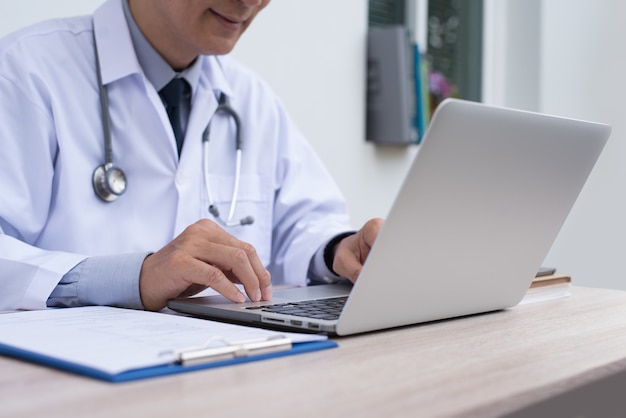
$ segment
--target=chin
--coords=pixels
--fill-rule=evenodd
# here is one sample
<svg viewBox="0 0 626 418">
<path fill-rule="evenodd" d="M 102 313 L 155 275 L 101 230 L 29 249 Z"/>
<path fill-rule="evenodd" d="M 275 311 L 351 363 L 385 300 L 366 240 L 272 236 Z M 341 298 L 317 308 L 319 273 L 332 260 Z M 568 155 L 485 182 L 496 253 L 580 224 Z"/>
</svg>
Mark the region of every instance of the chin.
<svg viewBox="0 0 626 418">
<path fill-rule="evenodd" d="M 225 55 L 230 53 L 233 49 L 234 48 L 223 48 L 221 49 L 213 49 L 205 53 L 202 54 L 204 55 Z"/>
<path fill-rule="evenodd" d="M 226 38 L 222 37 L 216 41 L 214 38 L 212 41 L 205 44 L 206 47 L 201 49 L 201 54 L 206 55 L 224 55 L 230 53 L 234 48 L 239 38 L 239 36 L 235 37 L 228 37 Z"/>
</svg>

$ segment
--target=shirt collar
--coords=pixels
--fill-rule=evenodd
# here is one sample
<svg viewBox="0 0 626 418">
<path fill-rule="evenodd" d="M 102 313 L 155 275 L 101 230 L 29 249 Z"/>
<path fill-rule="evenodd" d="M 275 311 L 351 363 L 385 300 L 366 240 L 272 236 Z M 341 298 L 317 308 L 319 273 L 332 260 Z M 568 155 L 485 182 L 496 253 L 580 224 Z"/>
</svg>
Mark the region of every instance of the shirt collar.
<svg viewBox="0 0 626 418">
<path fill-rule="evenodd" d="M 134 74 L 144 75 L 157 91 L 171 80 L 177 74 L 150 45 L 136 25 L 131 15 L 127 21 L 124 10 L 127 5 L 127 0 L 108 0 L 99 7 L 94 14 L 94 30 L 98 45 L 98 51 L 103 83 L 106 85 Z M 213 91 L 217 100 L 221 92 L 234 99 L 234 91 L 228 80 L 221 62 L 221 57 L 215 56 L 200 56 L 183 76 L 189 81 L 195 95 L 195 88 Z M 155 76 L 160 78 L 152 80 L 148 74 L 152 66 L 148 61 L 140 62 L 140 54 L 143 54 L 143 48 L 134 46 L 134 38 L 131 33 L 133 24 L 135 26 L 139 35 L 137 39 L 143 39 L 153 53 L 161 60 L 170 72 L 165 75 Z M 187 79 L 190 74 L 195 78 Z"/>
<path fill-rule="evenodd" d="M 175 77 L 182 77 L 186 79 L 191 86 L 192 92 L 196 91 L 200 75 L 201 63 L 201 59 L 196 59 L 191 66 L 179 73 L 173 70 L 171 67 L 153 47 L 145 37 L 136 23 L 133 17 L 128 4 L 128 0 L 122 0 L 124 14 L 129 30 L 132 43 L 139 63 L 148 79 L 153 85 L 157 91 L 161 90 L 169 81 Z"/>
</svg>

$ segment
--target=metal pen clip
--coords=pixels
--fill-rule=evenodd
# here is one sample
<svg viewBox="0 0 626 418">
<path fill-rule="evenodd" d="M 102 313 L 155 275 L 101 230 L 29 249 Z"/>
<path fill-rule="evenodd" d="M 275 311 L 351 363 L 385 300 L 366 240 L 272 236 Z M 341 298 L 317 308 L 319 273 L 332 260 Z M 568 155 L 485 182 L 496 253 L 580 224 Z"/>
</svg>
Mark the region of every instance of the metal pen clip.
<svg viewBox="0 0 626 418">
<path fill-rule="evenodd" d="M 291 349 L 292 345 L 291 339 L 281 335 L 277 335 L 265 339 L 253 340 L 238 342 L 232 342 L 220 337 L 211 338 L 203 345 L 186 349 L 174 350 L 174 354 L 176 358 L 176 363 L 184 365 L 192 365 L 231 359 L 284 351 Z M 226 345 L 214 346 L 209 346 L 217 341 L 221 341 Z"/>
</svg>

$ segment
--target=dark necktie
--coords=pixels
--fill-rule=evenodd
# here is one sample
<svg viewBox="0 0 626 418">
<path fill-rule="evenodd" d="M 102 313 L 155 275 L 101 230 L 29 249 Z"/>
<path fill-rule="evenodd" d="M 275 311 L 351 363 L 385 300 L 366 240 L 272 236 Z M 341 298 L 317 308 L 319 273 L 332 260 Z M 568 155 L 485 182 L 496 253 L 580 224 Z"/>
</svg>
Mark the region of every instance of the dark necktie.
<svg viewBox="0 0 626 418">
<path fill-rule="evenodd" d="M 184 131 L 182 121 L 183 101 L 186 100 L 190 92 L 190 85 L 185 79 L 176 77 L 169 82 L 166 86 L 161 89 L 159 93 L 165 105 L 176 140 L 179 155 L 180 155 L 184 139 Z"/>
</svg>

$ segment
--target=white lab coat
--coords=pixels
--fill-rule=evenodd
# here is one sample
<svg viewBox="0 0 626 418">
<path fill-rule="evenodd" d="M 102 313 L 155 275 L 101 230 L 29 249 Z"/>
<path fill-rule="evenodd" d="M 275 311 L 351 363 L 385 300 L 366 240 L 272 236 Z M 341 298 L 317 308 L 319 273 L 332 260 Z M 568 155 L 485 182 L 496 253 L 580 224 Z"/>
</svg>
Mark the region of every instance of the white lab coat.
<svg viewBox="0 0 626 418">
<path fill-rule="evenodd" d="M 0 191 L 0 309 L 41 309 L 62 276 L 87 256 L 158 250 L 191 224 L 202 218 L 210 218 L 202 173 L 201 135 L 216 108 L 219 91 L 227 94 L 241 118 L 244 145 L 241 182 L 235 218 L 254 216 L 254 225 L 228 229 L 232 234 L 254 245 L 276 283 L 306 284 L 305 277 L 311 256 L 323 242 L 339 232 L 350 229 L 345 202 L 335 184 L 269 87 L 230 57 L 202 57 L 202 73 L 194 98 L 180 161 L 169 120 L 157 92 L 147 80 L 136 59 L 119 0 L 110 0 L 98 9 L 93 18 L 82 17 L 44 23 L 21 31 L 0 41 Z M 92 27 L 95 27 L 104 84 L 108 86 L 112 130 L 114 163 L 125 171 L 129 183 L 126 193 L 113 203 L 103 203 L 94 193 L 91 180 L 94 169 L 104 161 L 102 124 L 95 65 Z M 213 120 L 209 156 L 210 179 L 214 197 L 224 217 L 228 212 L 234 179 L 235 135 L 232 120 L 220 114 Z"/>
</svg>

